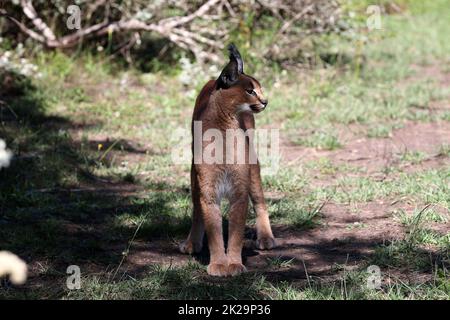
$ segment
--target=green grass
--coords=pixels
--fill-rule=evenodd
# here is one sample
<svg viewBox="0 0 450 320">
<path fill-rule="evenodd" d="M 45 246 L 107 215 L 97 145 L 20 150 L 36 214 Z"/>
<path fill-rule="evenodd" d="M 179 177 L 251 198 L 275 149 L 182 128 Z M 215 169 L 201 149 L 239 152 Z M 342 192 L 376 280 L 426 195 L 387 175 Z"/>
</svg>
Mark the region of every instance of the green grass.
<svg viewBox="0 0 450 320">
<path fill-rule="evenodd" d="M 123 276 L 119 279 L 114 279 L 112 274 L 97 275 L 82 278 L 82 290 L 66 291 L 66 299 L 213 299 L 271 299 L 294 300 L 313 300 L 320 299 L 345 300 L 374 299 L 378 300 L 391 299 L 448 299 L 449 284 L 446 271 L 435 272 L 431 283 L 416 284 L 390 273 L 388 269 L 381 269 L 382 283 L 381 288 L 373 289 L 367 286 L 369 274 L 365 269 L 349 271 L 343 270 L 332 280 L 325 282 L 310 276 L 307 280 L 293 282 L 281 281 L 272 281 L 260 274 L 255 273 L 224 280 L 211 278 L 205 275 L 205 268 L 197 263 L 193 262 L 181 267 L 168 266 L 164 267 L 157 266 L 149 267 L 144 274 L 139 277 L 128 275 Z M 42 291 L 40 296 L 52 297 Z M 6 297 L 11 293 L 11 289 L 6 289 Z M 32 297 L 24 292 L 22 297 Z"/>
<path fill-rule="evenodd" d="M 378 248 L 372 260 L 372 263 L 382 266 L 394 268 L 399 267 L 408 270 L 428 270 L 436 268 L 435 273 L 446 273 L 447 269 L 444 262 L 448 260 L 449 237 L 448 233 L 444 234 L 429 229 L 430 223 L 441 224 L 447 222 L 447 217 L 440 214 L 429 205 L 421 209 L 409 214 L 402 210 L 396 213 L 401 222 L 404 226 L 406 231 L 406 235 L 404 239 L 392 241 L 383 245 Z M 426 248 L 433 248 L 432 252 L 427 251 Z M 434 259 L 435 265 L 431 264 Z"/>
<path fill-rule="evenodd" d="M 441 214 L 431 208 L 426 207 L 418 211 L 417 209 L 412 215 L 408 215 L 403 211 L 401 215 L 401 220 L 405 227 L 407 232 L 407 236 L 406 240 L 409 242 L 411 247 L 415 245 L 431 245 L 436 246 L 444 250 L 449 247 L 450 242 L 449 233 L 445 234 L 433 230 L 429 228 L 430 223 L 444 224 L 444 226 L 449 218 L 445 215 Z"/>
<path fill-rule="evenodd" d="M 448 197 L 449 189 L 448 180 L 450 176 L 450 172 L 448 166 L 440 169 L 434 169 L 410 173 L 399 172 L 396 175 L 381 181 L 376 177 L 347 177 L 339 178 L 337 182 L 338 186 L 333 196 L 334 200 L 341 203 L 362 202 L 367 202 L 386 197 L 392 201 L 402 198 L 418 203 L 430 203 L 439 204 L 446 208 L 450 208 L 450 200 Z M 328 192 L 325 187 L 324 192 Z"/>
<path fill-rule="evenodd" d="M 295 144 L 307 146 L 316 148 L 322 150 L 334 150 L 342 147 L 342 145 L 339 141 L 338 137 L 332 133 L 320 131 L 312 134 L 305 138 L 301 138 L 298 140 L 294 141 Z"/>
<path fill-rule="evenodd" d="M 292 198 L 287 198 L 277 201 L 269 201 L 269 212 L 272 218 L 273 223 L 277 223 L 290 225 L 298 229 L 307 229 L 316 226 L 320 220 L 320 205 L 319 199 L 303 199 L 301 200 L 290 197 Z"/>
<path fill-rule="evenodd" d="M 424 152 L 416 151 L 406 151 L 401 155 L 400 160 L 407 163 L 415 164 L 419 164 L 423 162 L 427 157 L 427 156 Z"/>
<path fill-rule="evenodd" d="M 442 144 L 439 148 L 439 150 L 438 154 L 441 156 L 443 156 L 450 157 L 450 145 L 446 144 Z"/>
<path fill-rule="evenodd" d="M 294 258 L 287 258 L 282 256 L 278 256 L 273 258 L 268 258 L 268 265 L 276 269 L 287 268 L 291 267 L 293 262 Z"/>
<path fill-rule="evenodd" d="M 348 271 L 343 271 L 333 280 L 325 282 L 313 278 L 295 283 L 284 281 L 272 282 L 262 275 L 257 273 L 240 276 L 225 281 L 204 276 L 205 268 L 195 263 L 190 263 L 183 267 L 149 267 L 147 272 L 141 277 L 137 278 L 130 275 L 124 277 L 119 281 L 105 281 L 108 275 L 86 277 L 82 279 L 82 290 L 66 292 L 68 299 L 190 299 L 194 298 L 199 299 L 271 299 L 294 300 L 313 300 L 320 299 L 345 300 L 374 299 L 378 300 L 391 299 L 447 299 L 449 287 L 448 277 L 442 272 L 436 272 L 432 283 L 415 284 L 386 272 L 382 274 L 383 285 L 378 289 L 372 289 L 366 286 L 369 274 L 366 270 Z"/>
</svg>

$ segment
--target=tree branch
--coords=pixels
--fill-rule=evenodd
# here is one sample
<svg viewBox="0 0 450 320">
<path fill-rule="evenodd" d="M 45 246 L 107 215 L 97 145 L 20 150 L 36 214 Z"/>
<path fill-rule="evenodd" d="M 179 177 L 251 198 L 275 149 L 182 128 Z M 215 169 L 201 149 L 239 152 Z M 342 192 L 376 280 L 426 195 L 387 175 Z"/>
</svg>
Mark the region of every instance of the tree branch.
<svg viewBox="0 0 450 320">
<path fill-rule="evenodd" d="M 25 33 L 31 38 L 51 48 L 57 48 L 70 47 L 75 45 L 85 37 L 91 37 L 100 36 L 108 33 L 126 31 L 140 31 L 155 32 L 168 39 L 172 42 L 184 49 L 192 52 L 201 61 L 208 59 L 215 61 L 220 61 L 218 56 L 210 53 L 208 54 L 203 51 L 202 45 L 207 45 L 214 48 L 222 48 L 222 44 L 214 39 L 213 35 L 203 36 L 201 32 L 191 32 L 188 28 L 188 24 L 194 20 L 200 18 L 204 18 L 207 13 L 213 8 L 224 5 L 223 0 L 209 0 L 198 8 L 192 13 L 186 16 L 179 16 L 163 19 L 155 23 L 147 23 L 133 18 L 128 20 L 121 20 L 113 22 L 105 21 L 79 30 L 71 34 L 58 38 L 48 26 L 38 15 L 33 5 L 31 0 L 21 0 L 20 3 L 23 12 L 28 19 L 30 19 L 34 27 L 39 33 L 35 31 L 8 14 L 2 9 L 1 14 L 7 17 L 19 27 L 21 31 Z M 95 11 L 97 7 L 106 1 L 99 0 L 90 7 L 91 12 Z M 219 34 L 215 34 L 216 38 Z"/>
<path fill-rule="evenodd" d="M 32 4 L 31 0 L 21 0 L 20 4 L 24 13 L 32 22 L 38 30 L 42 32 L 44 38 L 45 38 L 49 41 L 55 41 L 56 37 L 53 32 L 38 16 Z"/>
</svg>

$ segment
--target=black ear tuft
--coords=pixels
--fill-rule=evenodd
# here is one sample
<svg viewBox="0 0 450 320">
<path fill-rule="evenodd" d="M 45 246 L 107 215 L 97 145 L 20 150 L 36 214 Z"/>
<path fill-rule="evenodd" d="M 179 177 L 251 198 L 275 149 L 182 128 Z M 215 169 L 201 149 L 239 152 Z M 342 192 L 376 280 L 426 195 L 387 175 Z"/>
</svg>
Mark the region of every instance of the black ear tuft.
<svg viewBox="0 0 450 320">
<path fill-rule="evenodd" d="M 240 74 L 244 73 L 243 68 L 243 61 L 239 51 L 238 50 L 236 46 L 232 43 L 228 45 L 228 48 L 230 61 L 232 60 L 236 61 L 238 67 L 238 71 Z"/>
<path fill-rule="evenodd" d="M 235 84 L 240 74 L 244 73 L 243 72 L 243 62 L 240 54 L 238 50 L 234 44 L 230 44 L 228 47 L 230 61 L 229 62 L 222 71 L 217 81 L 218 88 L 222 88 L 226 89 L 230 87 Z"/>
</svg>

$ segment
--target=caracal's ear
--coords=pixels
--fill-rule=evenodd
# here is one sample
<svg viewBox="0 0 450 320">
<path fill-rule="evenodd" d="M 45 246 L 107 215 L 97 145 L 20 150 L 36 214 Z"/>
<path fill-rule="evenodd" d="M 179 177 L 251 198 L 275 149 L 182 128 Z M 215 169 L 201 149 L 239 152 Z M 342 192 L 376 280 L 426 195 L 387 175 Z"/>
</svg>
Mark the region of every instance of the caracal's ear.
<svg viewBox="0 0 450 320">
<path fill-rule="evenodd" d="M 234 44 L 230 44 L 228 47 L 230 61 L 229 62 L 222 71 L 217 81 L 218 88 L 222 88 L 226 89 L 230 87 L 235 84 L 240 74 L 244 73 L 243 72 L 243 61 L 240 54 L 238 50 Z"/>
</svg>

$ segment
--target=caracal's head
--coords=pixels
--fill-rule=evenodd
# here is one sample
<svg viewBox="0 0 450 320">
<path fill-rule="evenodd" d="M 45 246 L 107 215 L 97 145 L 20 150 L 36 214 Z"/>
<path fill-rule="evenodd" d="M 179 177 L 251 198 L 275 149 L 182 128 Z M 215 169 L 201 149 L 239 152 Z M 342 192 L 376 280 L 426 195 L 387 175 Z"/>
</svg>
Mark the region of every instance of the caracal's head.
<svg viewBox="0 0 450 320">
<path fill-rule="evenodd" d="M 222 71 L 216 82 L 216 89 L 221 91 L 220 94 L 226 105 L 237 113 L 242 112 L 250 112 L 257 113 L 265 109 L 269 101 L 264 97 L 260 83 L 253 77 L 245 74 L 243 70 L 243 61 L 239 52 L 235 45 L 231 44 L 228 47 L 230 61 L 229 62 Z"/>
</svg>

